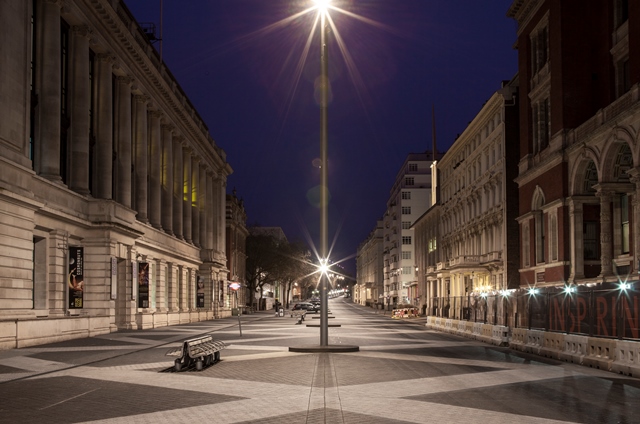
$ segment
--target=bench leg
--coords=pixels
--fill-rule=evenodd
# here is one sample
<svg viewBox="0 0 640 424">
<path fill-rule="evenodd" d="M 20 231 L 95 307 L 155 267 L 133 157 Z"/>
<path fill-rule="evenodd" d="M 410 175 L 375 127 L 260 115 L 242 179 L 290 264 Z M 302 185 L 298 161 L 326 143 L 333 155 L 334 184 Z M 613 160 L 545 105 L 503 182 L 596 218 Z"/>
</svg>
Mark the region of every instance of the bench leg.
<svg viewBox="0 0 640 424">
<path fill-rule="evenodd" d="M 214 357 L 213 361 L 216 362 L 220 361 L 220 351 L 216 351 L 214 354 L 213 359 Z"/>
<path fill-rule="evenodd" d="M 174 364 L 174 369 L 177 373 L 178 372 L 181 370 L 182 366 L 181 360 L 179 359 L 175 359 Z"/>
<path fill-rule="evenodd" d="M 197 358 L 195 362 L 195 366 L 197 371 L 201 371 L 203 368 L 203 359 L 201 358 Z"/>
</svg>

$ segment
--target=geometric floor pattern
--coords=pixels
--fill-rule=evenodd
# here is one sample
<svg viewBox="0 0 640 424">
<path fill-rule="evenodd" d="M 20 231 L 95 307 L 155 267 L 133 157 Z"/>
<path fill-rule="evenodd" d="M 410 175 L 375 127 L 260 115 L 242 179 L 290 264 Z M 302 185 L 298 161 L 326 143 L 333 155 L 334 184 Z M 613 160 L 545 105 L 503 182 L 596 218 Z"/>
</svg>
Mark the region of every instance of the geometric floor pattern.
<svg viewBox="0 0 640 424">
<path fill-rule="evenodd" d="M 241 337 L 237 317 L 152 330 L 120 332 L 98 337 L 17 350 L 0 351 L 0 423 L 181 423 L 185 422 L 294 424 L 338 423 L 640 423 L 640 380 L 537 357 L 426 329 L 423 320 L 398 321 L 340 298 L 331 300 L 332 323 L 342 326 L 329 329 L 329 344 L 359 345 L 359 353 L 291 353 L 289 347 L 319 344 L 319 329 L 296 324 L 290 317 L 277 318 L 266 312 L 241 317 Z M 164 354 L 185 339 L 207 333 L 228 344 L 219 363 L 200 371 L 166 372 L 173 360 Z M 317 321 L 308 316 L 306 323 Z"/>
</svg>

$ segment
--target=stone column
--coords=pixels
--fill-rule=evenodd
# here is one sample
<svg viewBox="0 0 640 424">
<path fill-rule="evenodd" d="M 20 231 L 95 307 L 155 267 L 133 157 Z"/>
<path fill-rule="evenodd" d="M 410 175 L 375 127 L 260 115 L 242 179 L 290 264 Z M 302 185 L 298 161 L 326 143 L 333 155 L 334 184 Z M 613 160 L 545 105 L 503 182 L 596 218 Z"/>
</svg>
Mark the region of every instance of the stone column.
<svg viewBox="0 0 640 424">
<path fill-rule="evenodd" d="M 180 283 L 178 296 L 179 308 L 180 311 L 188 311 L 188 283 L 189 285 L 188 278 L 188 271 L 186 267 L 182 266 L 178 266 L 179 279 Z"/>
<path fill-rule="evenodd" d="M 169 311 L 179 311 L 179 305 L 178 300 L 179 288 L 178 283 L 179 279 L 178 268 L 175 264 L 169 264 L 168 268 L 170 277 L 168 281 L 169 287 L 168 294 L 169 298 L 168 301 L 168 305 Z"/>
<path fill-rule="evenodd" d="M 156 289 L 155 296 L 155 307 L 156 311 L 163 312 L 167 312 L 167 298 L 166 298 L 169 279 L 168 273 L 165 272 L 167 268 L 167 262 L 163 259 L 157 259 L 156 262 L 157 270 L 155 274 L 157 276 L 155 284 Z"/>
<path fill-rule="evenodd" d="M 211 188 L 211 197 L 210 208 L 208 212 L 208 216 L 211 227 L 211 244 L 210 248 L 214 251 L 218 249 L 218 240 L 217 242 L 218 235 L 217 212 L 218 205 L 219 201 L 218 188 L 218 179 L 217 174 L 212 172 L 211 181 L 210 180 Z"/>
<path fill-rule="evenodd" d="M 218 246 L 216 250 L 224 257 L 226 248 L 225 242 L 226 240 L 225 224 L 226 210 L 226 176 L 220 174 L 219 193 L 219 205 L 216 211 L 217 216 L 218 230 Z"/>
<path fill-rule="evenodd" d="M 161 125 L 160 121 L 162 113 L 157 111 L 153 111 L 149 113 L 150 123 L 149 127 L 150 129 L 149 140 L 150 144 L 149 149 L 149 215 L 150 223 L 154 228 L 162 230 L 161 219 L 162 206 L 161 199 L 161 186 L 162 154 Z"/>
<path fill-rule="evenodd" d="M 569 281 L 573 282 L 577 279 L 584 278 L 584 242 L 583 209 L 583 203 L 571 198 L 569 207 L 570 221 L 571 256 L 571 269 Z"/>
<path fill-rule="evenodd" d="M 200 169 L 199 196 L 199 200 L 198 204 L 200 224 L 200 234 L 199 238 L 200 242 L 200 246 L 203 250 L 207 248 L 207 214 L 208 208 L 206 207 L 206 203 L 208 199 L 207 186 L 206 167 L 201 164 Z"/>
<path fill-rule="evenodd" d="M 214 190 L 213 185 L 214 181 L 213 172 L 208 170 L 206 174 L 206 205 L 205 209 L 206 211 L 205 215 L 206 223 L 206 241 L 205 248 L 210 250 L 214 249 L 214 235 L 215 231 L 214 206 L 215 202 L 213 194 L 214 194 Z"/>
<path fill-rule="evenodd" d="M 38 99 L 39 121 L 39 141 L 38 145 L 39 153 L 37 160 L 39 164 L 39 174 L 43 177 L 58 183 L 63 183 L 60 174 L 60 147 L 61 125 L 61 14 L 62 0 L 38 0 L 37 5 L 39 17 L 37 36 L 41 42 L 38 54 L 39 64 L 39 81 Z"/>
<path fill-rule="evenodd" d="M 173 137 L 173 194 L 173 231 L 175 236 L 180 239 L 184 239 L 183 228 L 183 207 L 184 185 L 183 162 L 183 152 L 182 137 Z"/>
<path fill-rule="evenodd" d="M 191 243 L 193 242 L 192 233 L 192 222 L 191 199 L 192 192 L 191 169 L 192 160 L 191 157 L 191 149 L 187 147 L 183 147 L 183 168 L 184 184 L 183 207 L 183 235 L 186 242 Z"/>
<path fill-rule="evenodd" d="M 173 161 L 173 154 L 172 125 L 161 125 L 162 133 L 162 155 L 161 178 L 162 226 L 165 232 L 170 235 L 174 235 L 173 228 L 173 187 L 174 183 L 173 170 L 174 166 Z"/>
<path fill-rule="evenodd" d="M 633 253 L 635 260 L 631 268 L 634 270 L 635 274 L 640 274 L 640 166 L 627 171 L 630 176 L 630 182 L 635 184 L 635 191 L 632 195 L 633 197 L 632 201 L 633 209 L 632 207 L 633 216 L 631 221 L 633 225 L 632 231 L 633 243 Z"/>
<path fill-rule="evenodd" d="M 194 155 L 191 158 L 191 182 L 192 186 L 191 191 L 190 206 L 192 221 L 192 241 L 195 246 L 200 247 L 200 211 L 198 206 L 200 201 L 200 159 Z"/>
<path fill-rule="evenodd" d="M 95 74 L 97 87 L 95 119 L 96 145 L 95 188 L 95 197 L 102 199 L 112 199 L 113 193 L 112 185 L 113 167 L 113 114 L 112 75 L 112 65 L 115 59 L 109 54 L 99 54 L 95 56 L 97 67 Z"/>
<path fill-rule="evenodd" d="M 132 206 L 132 108 L 131 86 L 133 79 L 127 76 L 121 76 L 116 78 L 117 84 L 117 106 L 116 110 L 117 120 L 116 136 L 117 152 L 117 164 L 116 168 L 117 176 L 117 184 L 115 196 L 116 201 L 130 209 Z"/>
<path fill-rule="evenodd" d="M 614 191 L 606 189 L 600 185 L 596 185 L 597 192 L 596 194 L 600 199 L 600 222 L 601 226 L 600 233 L 601 257 L 601 272 L 599 276 L 603 278 L 613 275 L 612 256 L 612 229 L 611 224 L 612 220 L 611 211 L 611 207 L 613 192 Z"/>
<path fill-rule="evenodd" d="M 137 212 L 137 220 L 144 223 L 148 223 L 148 160 L 147 107 L 148 97 L 144 95 L 135 95 L 134 112 L 134 149 L 135 183 L 135 208 Z"/>
<path fill-rule="evenodd" d="M 72 28 L 73 37 L 72 48 L 72 59 L 73 81 L 70 94 L 71 101 L 71 154 L 69 172 L 69 188 L 74 191 L 83 195 L 89 195 L 89 133 L 90 127 L 89 116 L 91 95 L 89 72 L 90 68 L 89 57 L 89 37 L 91 32 L 87 26 L 76 26 Z"/>
</svg>

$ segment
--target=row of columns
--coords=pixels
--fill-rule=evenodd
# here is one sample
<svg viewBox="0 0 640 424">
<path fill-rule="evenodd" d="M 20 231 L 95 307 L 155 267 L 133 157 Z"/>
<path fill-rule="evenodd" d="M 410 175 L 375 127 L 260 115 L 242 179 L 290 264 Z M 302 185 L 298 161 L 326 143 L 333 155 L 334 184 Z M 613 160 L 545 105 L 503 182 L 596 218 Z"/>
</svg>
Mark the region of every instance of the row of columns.
<svg viewBox="0 0 640 424">
<path fill-rule="evenodd" d="M 112 54 L 96 54 L 93 74 L 96 98 L 93 112 L 95 141 L 94 156 L 95 169 L 90 177 L 91 80 L 89 76 L 91 30 L 84 25 L 71 28 L 70 59 L 70 91 L 71 107 L 69 188 L 81 194 L 103 199 L 113 199 L 125 206 L 136 210 L 138 220 L 204 249 L 224 251 L 226 177 L 218 174 L 200 159 L 196 151 L 190 148 L 188 141 L 180 136 L 159 110 L 151 110 L 149 97 L 138 93 L 131 76 L 118 76 L 113 87 L 113 72 L 117 60 Z M 36 37 L 43 42 L 39 50 L 36 87 L 39 100 L 38 106 L 36 171 L 42 176 L 56 182 L 62 182 L 60 166 L 61 78 L 60 25 L 62 1 L 58 0 L 38 0 L 36 6 L 38 10 Z M 89 186 L 92 176 L 94 180 L 93 188 Z"/>
<path fill-rule="evenodd" d="M 624 193 L 630 195 L 633 201 L 632 216 L 633 227 L 629 230 L 634 244 L 632 248 L 635 257 L 631 267 L 637 272 L 640 265 L 640 167 L 629 170 L 631 184 L 607 183 L 601 183 L 594 186 L 600 209 L 600 261 L 601 265 L 600 278 L 612 277 L 615 273 L 613 267 L 615 235 L 621 236 L 617 230 L 617 220 L 612 215 L 612 207 L 615 194 Z M 590 202 L 584 199 L 571 198 L 569 205 L 570 233 L 572 242 L 571 251 L 571 266 L 570 281 L 574 281 L 585 277 L 584 268 L 583 205 Z"/>
</svg>

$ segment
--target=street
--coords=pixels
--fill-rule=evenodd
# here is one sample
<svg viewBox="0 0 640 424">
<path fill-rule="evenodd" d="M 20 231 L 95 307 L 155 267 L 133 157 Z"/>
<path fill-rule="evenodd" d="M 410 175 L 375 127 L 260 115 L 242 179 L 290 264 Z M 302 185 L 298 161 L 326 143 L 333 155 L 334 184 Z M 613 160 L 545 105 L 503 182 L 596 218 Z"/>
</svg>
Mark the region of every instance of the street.
<svg viewBox="0 0 640 424">
<path fill-rule="evenodd" d="M 309 315 L 301 326 L 291 316 L 277 317 L 270 311 L 241 316 L 241 335 L 237 317 L 141 331 L 125 331 L 103 336 L 22 349 L 0 351 L 0 423 L 168 423 L 206 421 L 213 423 L 493 423 L 640 423 L 640 380 L 607 372 L 537 357 L 426 329 L 424 317 L 398 321 L 342 298 L 330 299 L 331 325 L 342 325 L 329 330 L 329 344 L 359 345 L 359 353 L 291 353 L 289 347 L 319 343 L 319 328 L 306 326 L 319 322 L 319 315 Z M 229 345 L 221 354 L 221 361 L 201 371 L 172 372 L 173 358 L 164 354 L 183 340 L 207 333 Z"/>
</svg>

